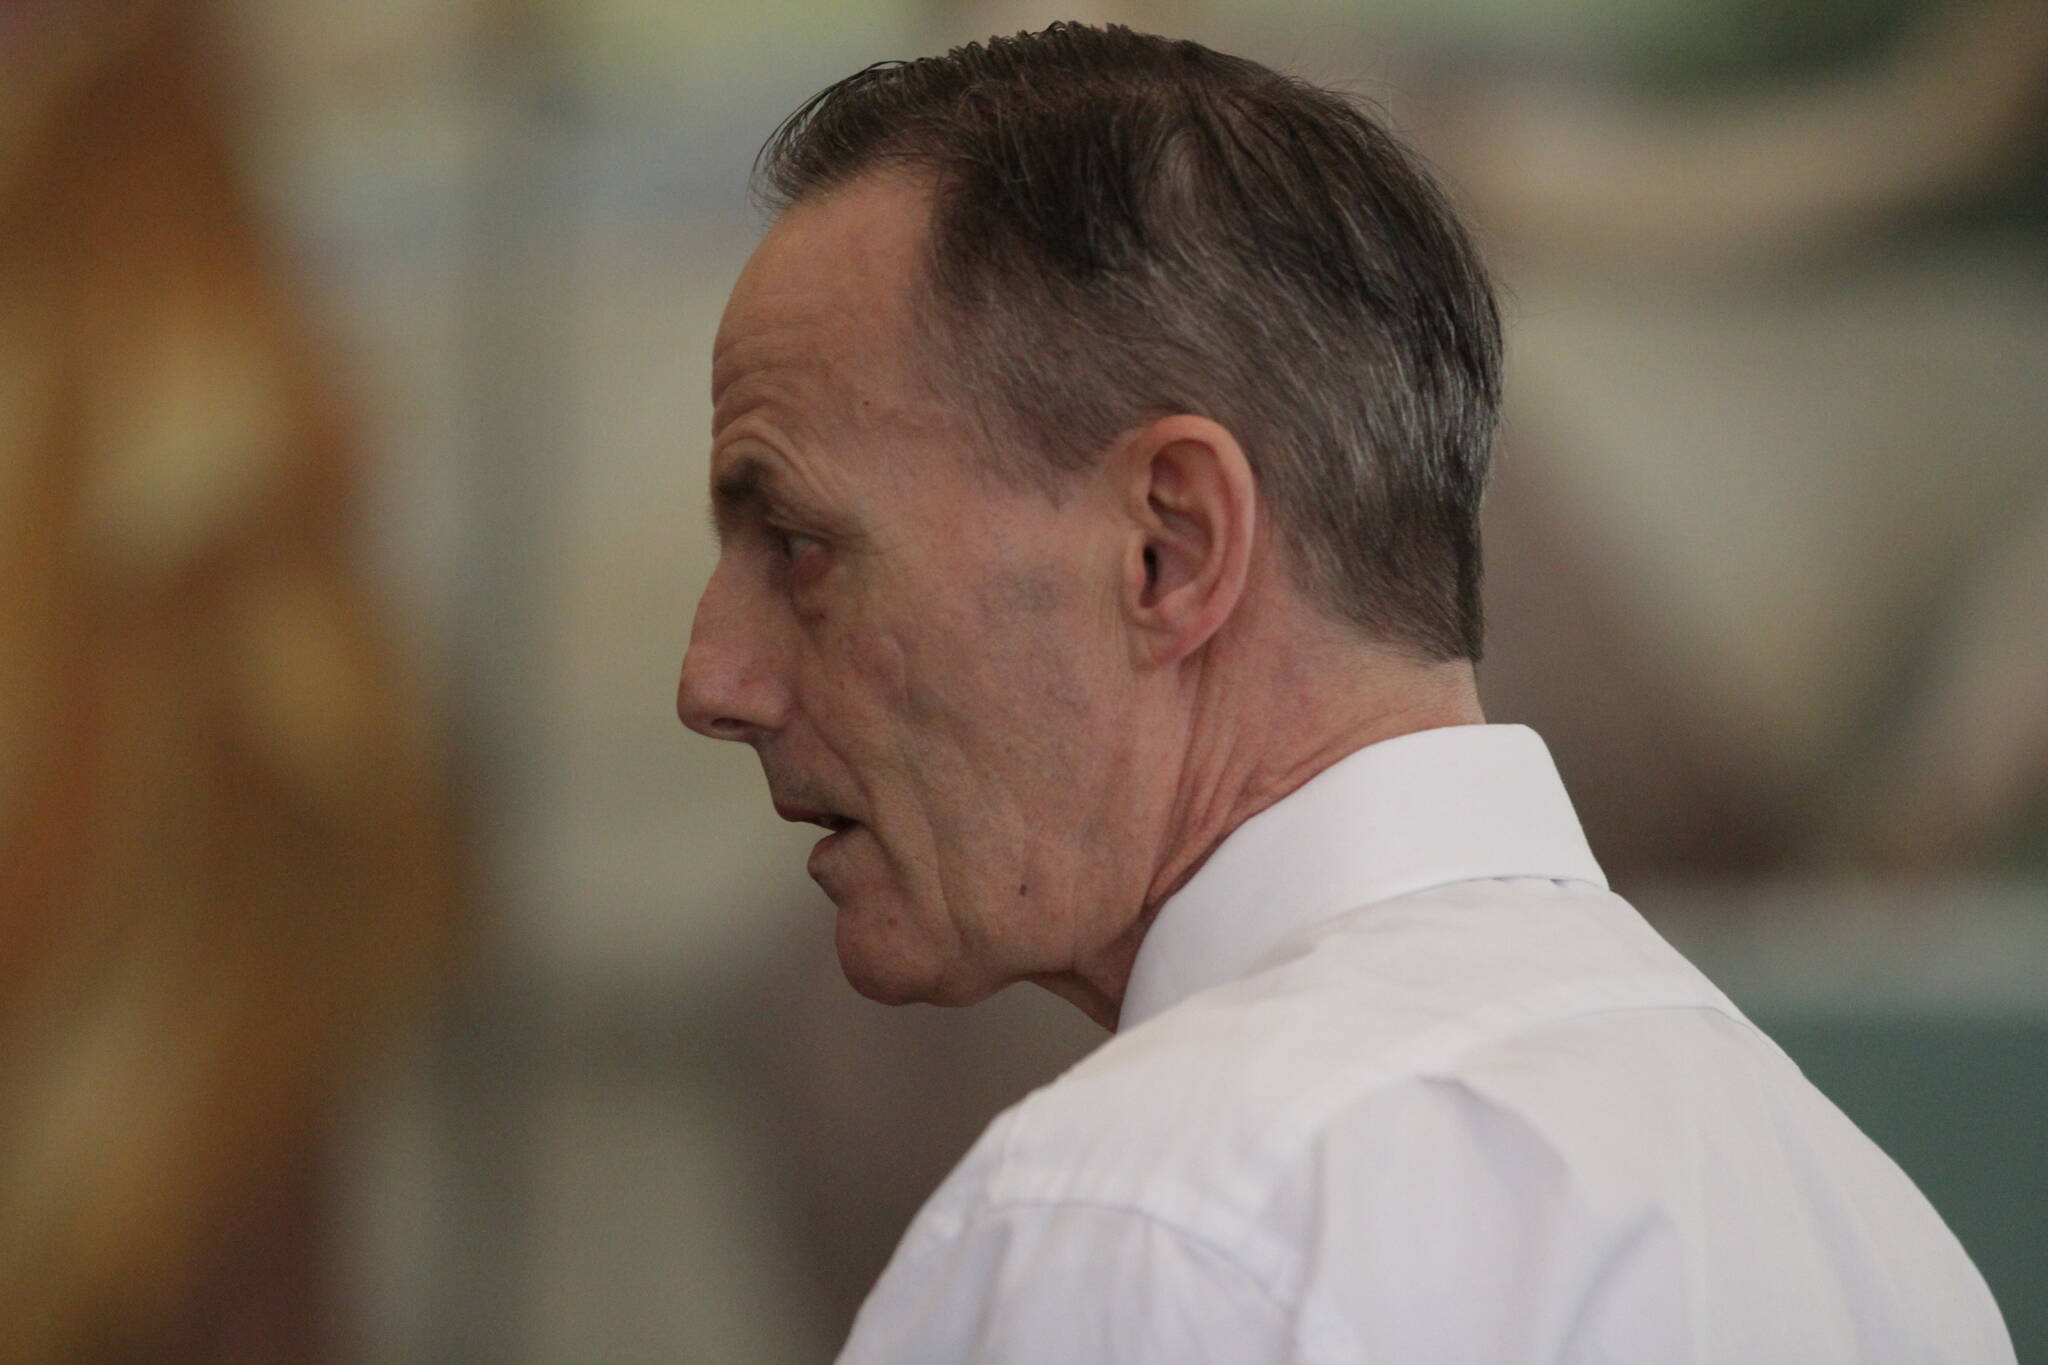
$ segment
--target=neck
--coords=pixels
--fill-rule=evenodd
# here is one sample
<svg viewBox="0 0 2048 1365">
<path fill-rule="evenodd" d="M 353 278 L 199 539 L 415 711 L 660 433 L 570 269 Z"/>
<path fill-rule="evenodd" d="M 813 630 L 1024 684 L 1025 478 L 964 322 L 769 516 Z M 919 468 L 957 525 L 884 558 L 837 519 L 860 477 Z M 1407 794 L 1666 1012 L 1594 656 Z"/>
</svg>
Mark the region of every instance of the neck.
<svg viewBox="0 0 2048 1365">
<path fill-rule="evenodd" d="M 1143 937 L 1165 902 L 1192 878 L 1231 831 L 1360 748 L 1408 733 L 1440 727 L 1484 723 L 1470 662 L 1422 664 L 1376 652 L 1359 653 L 1355 645 L 1335 665 L 1299 669 L 1263 688 L 1215 687 L 1220 658 L 1196 670 L 1179 765 L 1164 764 L 1153 809 L 1164 812 L 1151 839 L 1151 856 L 1140 864 L 1150 870 L 1120 933 L 1071 973 L 1033 979 L 1070 1002 L 1107 1029 L 1115 1028 L 1125 987 Z"/>
<path fill-rule="evenodd" d="M 1144 900 L 1145 922 L 1201 868 L 1215 848 L 1243 822 L 1284 798 L 1324 770 L 1361 748 L 1409 733 L 1448 726 L 1484 723 L 1484 717 L 1469 684 L 1470 666 L 1457 664 L 1467 683 L 1457 688 L 1455 679 L 1434 679 L 1426 695 L 1410 695 L 1390 705 L 1368 708 L 1359 714 L 1331 717 L 1322 726 L 1300 708 L 1277 707 L 1268 713 L 1272 730 L 1289 732 L 1248 762 L 1234 766 L 1231 752 L 1190 755 L 1196 771 L 1184 785 L 1170 839 L 1163 848 Z M 1226 735 L 1223 742 L 1234 750 L 1239 741 Z"/>
</svg>

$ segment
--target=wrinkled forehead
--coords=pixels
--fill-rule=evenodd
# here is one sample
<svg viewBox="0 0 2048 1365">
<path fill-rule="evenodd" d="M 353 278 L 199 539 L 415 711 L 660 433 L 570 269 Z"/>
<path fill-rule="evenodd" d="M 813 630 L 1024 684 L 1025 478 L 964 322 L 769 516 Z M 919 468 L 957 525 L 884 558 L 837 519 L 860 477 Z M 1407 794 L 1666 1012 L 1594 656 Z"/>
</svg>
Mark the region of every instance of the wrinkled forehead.
<svg viewBox="0 0 2048 1365">
<path fill-rule="evenodd" d="M 713 353 L 713 403 L 723 404 L 730 393 L 766 376 L 835 380 L 853 387 L 893 389 L 903 379 L 911 340 L 912 296 L 919 277 L 928 208 L 926 192 L 903 177 L 868 177 L 789 208 L 768 231 L 737 280 L 721 321 Z"/>
</svg>

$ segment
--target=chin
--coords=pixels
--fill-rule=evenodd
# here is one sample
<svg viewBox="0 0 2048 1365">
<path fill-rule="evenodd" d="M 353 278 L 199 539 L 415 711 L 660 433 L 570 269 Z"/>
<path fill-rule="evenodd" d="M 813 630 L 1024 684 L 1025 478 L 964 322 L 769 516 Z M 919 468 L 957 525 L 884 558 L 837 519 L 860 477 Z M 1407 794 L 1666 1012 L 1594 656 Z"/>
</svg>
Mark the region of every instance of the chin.
<svg viewBox="0 0 2048 1365">
<path fill-rule="evenodd" d="M 918 1003 L 938 1004 L 965 1003 L 949 999 L 940 984 L 929 975 L 897 964 L 878 964 L 865 954 L 848 951 L 842 946 L 838 955 L 845 978 L 857 993 L 879 1004 L 894 1006 Z"/>
<path fill-rule="evenodd" d="M 861 897 L 850 901 L 836 901 L 835 945 L 842 971 L 850 985 L 861 995 L 879 1003 L 896 1005 L 932 1000 L 939 974 L 909 940 L 907 917 L 898 906 L 863 904 Z"/>
<path fill-rule="evenodd" d="M 853 989 L 870 1000 L 889 1005 L 925 1003 L 943 1006 L 962 1006 L 976 1003 L 994 992 L 995 987 L 962 982 L 939 951 L 927 942 L 913 938 L 910 917 L 898 906 L 841 907 L 837 915 L 835 943 L 842 972 Z"/>
</svg>

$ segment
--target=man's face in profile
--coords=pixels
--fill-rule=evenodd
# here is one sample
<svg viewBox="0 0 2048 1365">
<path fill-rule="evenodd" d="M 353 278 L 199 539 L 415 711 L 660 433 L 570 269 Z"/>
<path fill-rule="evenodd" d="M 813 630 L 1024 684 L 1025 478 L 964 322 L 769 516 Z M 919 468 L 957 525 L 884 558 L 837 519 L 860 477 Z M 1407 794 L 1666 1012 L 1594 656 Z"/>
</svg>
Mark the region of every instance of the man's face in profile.
<svg viewBox="0 0 2048 1365">
<path fill-rule="evenodd" d="M 875 999 L 967 1003 L 1012 980 L 1061 967 L 1072 954 L 1092 847 L 1123 751 L 1114 575 L 1114 526 L 1103 492 L 1083 480 L 1056 504 L 1038 493 L 1007 490 L 979 469 L 976 429 L 912 367 L 912 305 L 926 218 L 925 193 L 904 179 L 871 177 L 791 209 L 766 237 L 734 289 L 715 344 L 711 480 L 722 553 L 698 609 L 679 687 L 679 714 L 695 730 L 755 747 L 780 814 L 834 828 L 813 850 L 808 870 L 837 906 L 837 950 L 850 981 Z"/>
</svg>

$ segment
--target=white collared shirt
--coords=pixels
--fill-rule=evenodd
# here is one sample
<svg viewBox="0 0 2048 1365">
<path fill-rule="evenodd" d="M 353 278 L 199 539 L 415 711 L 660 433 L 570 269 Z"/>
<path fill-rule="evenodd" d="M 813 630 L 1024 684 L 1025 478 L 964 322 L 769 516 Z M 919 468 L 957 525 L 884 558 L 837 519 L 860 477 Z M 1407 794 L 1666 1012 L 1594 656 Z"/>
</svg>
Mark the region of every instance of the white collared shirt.
<svg viewBox="0 0 2048 1365">
<path fill-rule="evenodd" d="M 1115 1039 L 998 1118 L 918 1215 L 858 1317 L 840 1365 L 1257 1365 L 1512 1365 L 1519 1362 L 1716 1365 L 1989 1364 L 2014 1360 L 1997 1308 L 1967 1255 L 1911 1182 L 1710 984 L 1605 885 L 1542 740 L 1518 725 L 1425 730 L 1359 750 L 1237 829 L 1160 912 L 1137 954 Z"/>
</svg>

